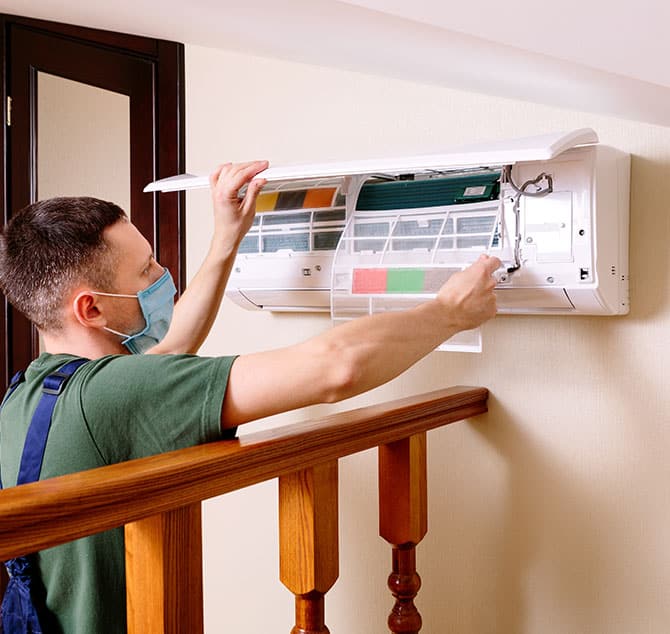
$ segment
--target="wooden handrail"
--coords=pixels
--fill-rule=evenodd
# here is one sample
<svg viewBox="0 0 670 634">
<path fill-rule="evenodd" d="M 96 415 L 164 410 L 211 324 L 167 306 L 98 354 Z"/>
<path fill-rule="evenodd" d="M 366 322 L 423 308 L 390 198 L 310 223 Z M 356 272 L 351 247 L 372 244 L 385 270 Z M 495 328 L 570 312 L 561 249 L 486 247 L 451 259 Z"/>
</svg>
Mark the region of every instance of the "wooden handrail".
<svg viewBox="0 0 670 634">
<path fill-rule="evenodd" d="M 237 441 L 216 442 L 6 489 L 0 492 L 0 559 L 6 559 L 53 546 L 175 508 L 206 499 L 318 464 L 359 452 L 485 412 L 488 392 L 485 388 L 456 387 L 331 415 L 314 422 L 292 424 L 279 428 L 247 435 Z"/>
<path fill-rule="evenodd" d="M 162 540 L 165 532 L 168 549 L 160 556 L 167 560 L 181 555 L 174 548 L 174 540 L 190 540 L 194 526 L 199 526 L 199 502 L 273 478 L 280 478 L 280 499 L 295 499 L 297 504 L 331 509 L 330 525 L 317 522 L 303 527 L 305 534 L 316 536 L 318 547 L 337 536 L 336 522 L 337 459 L 375 447 L 390 447 L 384 462 L 405 461 L 409 471 L 390 487 L 400 487 L 410 493 L 419 503 L 396 507 L 394 500 L 382 514 L 381 535 L 400 550 L 411 546 L 406 565 L 400 561 L 398 571 L 413 565 L 413 548 L 423 536 L 407 513 L 423 515 L 418 523 L 425 527 L 425 431 L 487 412 L 488 389 L 473 387 L 454 387 L 332 415 L 315 421 L 294 424 L 244 436 L 236 441 L 221 441 L 6 489 L 0 492 L 0 560 L 4 560 L 40 550 L 126 524 L 126 548 L 134 552 L 137 560 L 129 569 L 141 576 L 145 567 L 142 540 Z M 296 594 L 296 613 L 301 613 L 314 632 L 326 632 L 322 614 L 323 594 L 338 575 L 336 561 L 329 572 L 319 572 L 317 576 L 287 567 L 285 584 Z M 139 615 L 154 622 L 165 617 L 161 632 L 200 631 L 200 626 L 182 630 L 172 615 Z M 398 599 L 410 603 L 418 587 L 398 590 Z M 410 455 L 399 442 L 418 438 L 417 449 Z M 287 527 L 299 514 L 286 510 L 284 523 Z M 399 533 L 389 528 L 398 516 L 403 527 Z M 200 574 L 198 561 L 190 564 L 195 578 Z M 321 478 L 318 491 L 310 484 L 311 478 Z M 406 543 L 398 543 L 397 534 L 407 534 Z M 191 554 L 199 549 L 199 536 L 190 549 Z M 307 583 L 313 590 L 292 590 Z M 147 631 L 138 619 L 135 631 Z M 397 558 L 404 554 L 394 554 L 394 567 Z M 296 626 L 293 631 L 306 631 Z"/>
</svg>

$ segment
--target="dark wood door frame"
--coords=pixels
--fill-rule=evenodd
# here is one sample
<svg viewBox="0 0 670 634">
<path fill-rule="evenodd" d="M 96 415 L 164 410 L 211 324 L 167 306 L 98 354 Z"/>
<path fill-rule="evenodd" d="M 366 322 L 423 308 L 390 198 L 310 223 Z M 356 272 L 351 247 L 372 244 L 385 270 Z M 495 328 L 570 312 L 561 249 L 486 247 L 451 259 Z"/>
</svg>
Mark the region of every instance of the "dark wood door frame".
<svg viewBox="0 0 670 634">
<path fill-rule="evenodd" d="M 3 221 L 7 222 L 16 211 L 36 199 L 36 72 L 41 71 L 128 95 L 130 99 L 131 157 L 131 213 L 134 222 L 153 246 L 158 260 L 171 270 L 180 293 L 185 284 L 184 225 L 184 194 L 155 195 L 142 193 L 143 186 L 152 180 L 183 172 L 185 161 L 184 136 L 184 46 L 177 43 L 1 14 L 2 85 L 3 151 L 0 157 L 0 176 L 3 192 Z M 24 368 L 37 353 L 37 334 L 27 319 L 7 303 L 3 296 L 0 308 L 1 350 L 4 361 L 0 370 L 0 388 L 15 371 Z M 11 125 L 7 124 L 7 97 L 11 97 Z"/>
</svg>

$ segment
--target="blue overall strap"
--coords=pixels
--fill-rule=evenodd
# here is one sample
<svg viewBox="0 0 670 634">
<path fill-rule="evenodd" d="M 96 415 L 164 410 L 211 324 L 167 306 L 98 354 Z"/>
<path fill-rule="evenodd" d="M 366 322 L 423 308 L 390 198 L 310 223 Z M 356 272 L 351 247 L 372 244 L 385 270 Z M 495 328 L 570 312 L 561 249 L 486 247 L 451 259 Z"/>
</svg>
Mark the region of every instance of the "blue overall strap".
<svg viewBox="0 0 670 634">
<path fill-rule="evenodd" d="M 13 376 L 10 382 L 6 393 L 0 405 L 0 411 L 7 400 L 18 386 L 24 379 L 24 373 L 21 369 Z M 0 491 L 3 487 L 1 478 L 0 477 Z"/>
<path fill-rule="evenodd" d="M 42 624 L 51 617 L 42 599 L 36 600 L 35 584 L 39 584 L 39 578 L 34 575 L 35 565 L 31 554 L 8 560 L 5 564 L 10 577 L 0 608 L 0 617 L 3 631 L 7 634 L 47 634 Z M 17 485 L 35 481 L 39 478 L 54 408 L 58 397 L 69 379 L 74 373 L 88 359 L 77 359 L 66 364 L 58 371 L 47 376 L 43 382 L 42 395 L 31 421 L 26 437 L 17 481 Z M 12 381 L 8 395 L 13 391 L 22 379 L 17 376 Z"/>
<path fill-rule="evenodd" d="M 42 395 L 31 421 L 26 437 L 17 480 L 17 485 L 33 482 L 39 480 L 47 440 L 52 420 L 52 416 L 57 399 L 69 379 L 79 367 L 89 360 L 81 358 L 67 363 L 58 371 L 47 376 L 43 382 Z"/>
<path fill-rule="evenodd" d="M 18 386 L 24 379 L 24 370 L 20 370 L 16 372 L 10 381 L 7 391 L 0 405 L 0 409 Z"/>
</svg>

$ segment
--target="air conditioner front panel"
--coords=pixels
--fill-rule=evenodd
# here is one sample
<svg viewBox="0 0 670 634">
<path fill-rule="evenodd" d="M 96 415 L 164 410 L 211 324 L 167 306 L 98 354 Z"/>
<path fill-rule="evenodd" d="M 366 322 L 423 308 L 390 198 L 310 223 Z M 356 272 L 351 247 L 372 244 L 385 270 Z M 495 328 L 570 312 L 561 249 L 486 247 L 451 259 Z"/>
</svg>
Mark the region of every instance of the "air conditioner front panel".
<svg viewBox="0 0 670 634">
<path fill-rule="evenodd" d="M 242 299 L 261 309 L 282 312 L 330 312 L 330 289 L 324 289 L 248 289 L 237 289 Z"/>
<path fill-rule="evenodd" d="M 561 288 L 522 288 L 512 289 L 496 288 L 496 297 L 499 312 L 504 313 L 538 310 L 544 312 L 550 311 L 567 312 L 574 311 L 575 308 L 565 290 Z"/>
<path fill-rule="evenodd" d="M 270 187 L 277 183 L 309 179 L 374 174 L 401 175 L 486 166 L 490 167 L 508 165 L 521 161 L 534 161 L 549 160 L 576 146 L 598 143 L 598 135 L 590 127 L 566 132 L 559 132 L 543 135 L 467 145 L 443 153 L 391 158 L 376 158 L 359 160 L 270 167 L 259 175 L 267 180 Z M 144 188 L 145 192 L 161 191 L 166 192 L 209 187 L 208 177 L 183 174 L 152 182 Z"/>
</svg>

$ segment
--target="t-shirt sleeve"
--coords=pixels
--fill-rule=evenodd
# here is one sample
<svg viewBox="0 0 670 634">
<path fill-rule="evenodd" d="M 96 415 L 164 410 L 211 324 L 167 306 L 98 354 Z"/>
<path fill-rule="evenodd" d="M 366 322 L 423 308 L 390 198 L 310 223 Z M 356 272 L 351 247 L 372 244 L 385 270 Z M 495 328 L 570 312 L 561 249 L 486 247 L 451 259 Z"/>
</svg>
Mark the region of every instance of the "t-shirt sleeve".
<svg viewBox="0 0 670 634">
<path fill-rule="evenodd" d="M 187 447 L 227 437 L 234 437 L 235 429 L 223 434 L 221 428 L 221 410 L 230 370 L 236 357 L 202 357 L 191 355 L 115 355 L 102 358 L 85 366 L 80 391 L 81 405 L 87 427 L 104 461 L 109 464 Z"/>
</svg>

